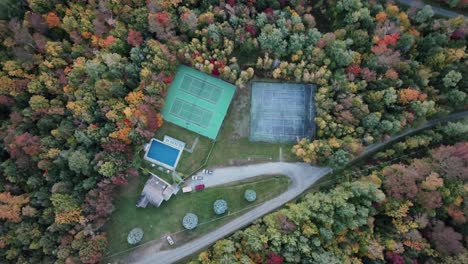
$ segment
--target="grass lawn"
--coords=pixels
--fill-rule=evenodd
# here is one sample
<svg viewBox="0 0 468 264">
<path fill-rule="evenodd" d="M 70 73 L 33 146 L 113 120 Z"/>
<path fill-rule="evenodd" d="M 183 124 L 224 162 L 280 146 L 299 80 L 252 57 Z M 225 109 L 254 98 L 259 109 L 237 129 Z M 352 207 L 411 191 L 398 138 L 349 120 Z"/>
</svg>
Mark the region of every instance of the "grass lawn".
<svg viewBox="0 0 468 264">
<path fill-rule="evenodd" d="M 192 154 L 184 150 L 176 170 L 184 176 L 188 176 L 197 171 L 205 164 L 206 158 L 213 146 L 213 150 L 210 157 L 207 161 L 206 167 L 237 165 L 263 162 L 274 161 L 297 161 L 297 158 L 291 153 L 292 143 L 277 143 L 253 142 L 249 141 L 250 111 L 250 92 L 248 88 L 238 91 L 225 118 L 223 125 L 218 135 L 216 142 L 183 128 L 170 123 L 166 123 L 160 128 L 156 134 L 156 138 L 162 140 L 165 134 L 185 142 L 187 144 L 186 148 L 191 148 L 196 138 L 200 138 Z M 280 160 L 280 147 L 282 155 Z"/>
<path fill-rule="evenodd" d="M 156 175 L 170 184 L 171 184 L 174 182 L 173 178 L 171 174 L 166 173 L 166 169 L 160 170 L 158 170 L 158 166 L 154 167 L 152 167 L 150 162 L 143 159 L 141 168 L 143 174 L 148 174 L 148 172 L 150 172 Z"/>
<path fill-rule="evenodd" d="M 123 189 L 121 194 L 115 201 L 116 209 L 106 227 L 109 243 L 106 255 L 118 253 L 130 248 L 126 241 L 128 232 L 135 227 L 141 227 L 144 231 L 144 237 L 142 243 L 160 238 L 169 233 L 181 232 L 174 236 L 176 243 L 181 243 L 207 232 L 247 211 L 239 211 L 261 203 L 274 197 L 285 191 L 289 184 L 289 177 L 278 175 L 257 177 L 230 185 L 206 189 L 202 191 L 190 193 L 180 193 L 166 202 L 163 202 L 160 208 L 156 208 L 150 205 L 146 208 L 136 208 L 135 204 L 147 178 L 143 177 L 135 178 L 131 188 Z M 191 231 L 184 231 L 181 221 L 185 214 L 190 212 L 195 213 L 199 219 L 199 226 Z M 213 202 L 218 199 L 227 200 L 229 212 L 219 216 L 215 215 L 213 211 Z M 245 189 L 254 189 L 257 193 L 257 200 L 251 204 L 244 199 Z"/>
<path fill-rule="evenodd" d="M 250 126 L 250 93 L 248 89 L 238 92 L 226 117 L 219 134 L 211 156 L 206 166 L 234 165 L 250 163 L 255 163 L 269 161 L 280 161 L 280 147 L 282 150 L 282 161 L 295 161 L 297 160 L 291 151 L 293 143 L 280 143 L 250 142 L 248 135 L 239 135 L 238 126 L 242 126 L 246 121 L 239 121 L 247 117 L 247 126 Z"/>
</svg>

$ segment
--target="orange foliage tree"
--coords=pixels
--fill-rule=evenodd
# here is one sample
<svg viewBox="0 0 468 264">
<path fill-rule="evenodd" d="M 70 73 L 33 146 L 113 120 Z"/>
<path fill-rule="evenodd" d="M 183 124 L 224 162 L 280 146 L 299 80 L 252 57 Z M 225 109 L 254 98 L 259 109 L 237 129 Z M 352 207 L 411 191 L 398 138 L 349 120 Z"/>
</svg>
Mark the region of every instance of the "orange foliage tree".
<svg viewBox="0 0 468 264">
<path fill-rule="evenodd" d="M 5 220 L 17 223 L 21 221 L 21 206 L 29 202 L 29 198 L 23 195 L 19 196 L 14 196 L 12 195 L 8 192 L 2 192 L 4 193 L 0 193 L 0 219 L 5 219 Z"/>
<path fill-rule="evenodd" d="M 403 104 L 407 104 L 413 101 L 419 100 L 424 101 L 427 97 L 427 95 L 423 93 L 418 90 L 411 88 L 407 88 L 399 91 L 399 102 Z"/>
<path fill-rule="evenodd" d="M 382 11 L 378 13 L 375 18 L 377 22 L 378 22 L 382 23 L 386 21 L 387 17 L 387 16 L 386 12 Z"/>
<path fill-rule="evenodd" d="M 132 142 L 129 138 L 128 136 L 132 129 L 127 125 L 118 130 L 113 132 L 109 135 L 109 137 L 114 138 L 120 140 L 126 144 L 131 144 Z"/>
<path fill-rule="evenodd" d="M 55 13 L 51 12 L 49 12 L 46 17 L 46 21 L 49 27 L 49 28 L 53 28 L 61 26 L 60 25 L 60 19 Z"/>
</svg>

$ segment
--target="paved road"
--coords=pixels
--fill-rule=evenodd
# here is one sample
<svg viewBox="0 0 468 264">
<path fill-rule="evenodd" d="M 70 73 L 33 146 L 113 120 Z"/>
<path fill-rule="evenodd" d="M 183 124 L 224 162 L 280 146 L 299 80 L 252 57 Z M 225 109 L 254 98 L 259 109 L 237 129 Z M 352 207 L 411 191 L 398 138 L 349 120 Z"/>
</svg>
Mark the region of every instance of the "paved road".
<svg viewBox="0 0 468 264">
<path fill-rule="evenodd" d="M 451 10 L 436 6 L 426 3 L 430 5 L 431 5 L 433 10 L 435 14 L 439 16 L 451 18 L 463 15 L 467 17 L 466 15 L 452 11 Z M 421 9 L 427 4 L 422 1 L 420 0 L 396 0 L 401 4 L 419 9 Z"/>
<path fill-rule="evenodd" d="M 264 174 L 283 174 L 291 177 L 291 184 L 289 190 L 273 199 L 266 202 L 215 230 L 199 238 L 179 247 L 170 250 L 160 251 L 159 248 L 161 244 L 157 242 L 147 247 L 136 249 L 128 256 L 118 262 L 123 263 L 173 263 L 191 255 L 199 251 L 220 239 L 227 236 L 237 230 L 248 225 L 256 219 L 278 208 L 287 202 L 295 198 L 306 190 L 319 179 L 332 171 L 330 168 L 322 167 L 316 167 L 303 163 L 295 163 L 274 162 L 262 164 L 215 169 L 212 175 L 206 178 L 206 185 L 209 187 L 220 185 L 235 180 L 240 180 Z M 376 144 L 366 148 L 365 153 L 358 158 L 366 157 L 381 148 L 414 133 L 445 122 L 452 121 L 468 117 L 468 110 L 443 117 L 433 119 L 416 128 L 409 129 L 398 135 L 393 136 L 390 140 Z M 214 179 L 225 177 L 227 179 Z"/>
<path fill-rule="evenodd" d="M 278 208 L 287 202 L 293 199 L 302 193 L 319 179 L 333 170 L 327 167 L 316 167 L 303 163 L 272 162 L 262 164 L 224 168 L 215 170 L 216 174 L 211 175 L 209 182 L 210 186 L 214 186 L 226 183 L 230 180 L 241 180 L 256 176 L 267 174 L 281 174 L 289 176 L 292 181 L 288 190 L 280 195 L 258 206 L 239 217 L 231 221 L 217 229 L 199 238 L 174 249 L 158 252 L 157 244 L 136 250 L 129 255 L 124 261 L 126 263 L 162 263 L 173 263 L 185 257 L 192 255 L 207 246 L 243 227 L 248 225 L 258 218 Z M 214 180 L 215 177 L 227 177 L 227 180 Z"/>
<path fill-rule="evenodd" d="M 296 176 L 295 172 L 303 166 L 297 166 L 297 163 L 272 162 L 268 163 L 258 164 L 252 165 L 240 166 L 217 168 L 213 169 L 213 174 L 203 174 L 201 171 L 194 176 L 202 176 L 203 180 L 190 180 L 186 181 L 186 186 L 192 186 L 192 189 L 195 185 L 204 184 L 206 188 L 213 187 L 247 179 L 261 175 L 283 174 L 292 177 L 306 177 L 308 178 L 312 175 L 319 175 L 323 172 L 323 167 L 314 167 L 309 165 L 307 171 L 307 175 Z M 284 166 L 284 164 L 294 164 L 293 167 Z"/>
</svg>

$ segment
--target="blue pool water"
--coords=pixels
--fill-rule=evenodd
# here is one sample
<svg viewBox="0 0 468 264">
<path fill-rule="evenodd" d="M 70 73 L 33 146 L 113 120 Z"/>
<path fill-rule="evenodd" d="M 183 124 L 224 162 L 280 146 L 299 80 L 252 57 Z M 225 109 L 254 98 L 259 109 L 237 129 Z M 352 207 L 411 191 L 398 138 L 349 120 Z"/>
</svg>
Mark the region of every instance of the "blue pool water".
<svg viewBox="0 0 468 264">
<path fill-rule="evenodd" d="M 180 150 L 177 149 L 154 140 L 151 143 L 147 156 L 148 157 L 155 160 L 159 161 L 172 167 L 174 167 L 175 163 L 176 163 Z"/>
</svg>

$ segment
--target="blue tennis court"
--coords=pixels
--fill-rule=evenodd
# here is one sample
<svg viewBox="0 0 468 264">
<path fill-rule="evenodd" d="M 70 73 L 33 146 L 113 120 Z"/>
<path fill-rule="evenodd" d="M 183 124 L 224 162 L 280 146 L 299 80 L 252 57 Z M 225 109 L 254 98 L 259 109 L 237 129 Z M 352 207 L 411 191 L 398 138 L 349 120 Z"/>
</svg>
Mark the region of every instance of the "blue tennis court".
<svg viewBox="0 0 468 264">
<path fill-rule="evenodd" d="M 152 139 L 145 155 L 145 159 L 149 161 L 157 164 L 172 170 L 174 170 L 177 165 L 179 159 L 181 154 L 182 150 L 155 139 Z"/>
<path fill-rule="evenodd" d="M 307 84 L 282 83 L 253 82 L 252 86 L 250 140 L 254 141 L 275 142 L 294 142 L 299 138 L 309 138 L 314 135 L 315 125 L 313 121 L 315 117 L 314 96 L 315 86 Z"/>
</svg>

